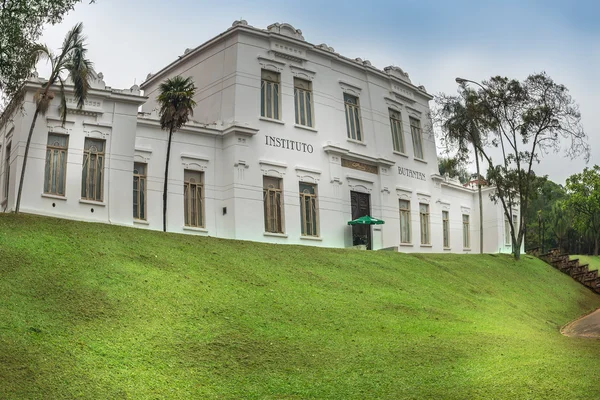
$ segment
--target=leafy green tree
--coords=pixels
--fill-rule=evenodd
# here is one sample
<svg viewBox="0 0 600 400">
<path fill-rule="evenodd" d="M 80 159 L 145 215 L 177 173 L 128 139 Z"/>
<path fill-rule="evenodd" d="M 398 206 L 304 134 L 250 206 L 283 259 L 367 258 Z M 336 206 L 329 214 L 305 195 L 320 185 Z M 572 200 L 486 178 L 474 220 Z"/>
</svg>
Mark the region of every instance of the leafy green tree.
<svg viewBox="0 0 600 400">
<path fill-rule="evenodd" d="M 34 98 L 36 105 L 26 144 L 17 197 L 15 212 L 19 213 L 23 185 L 31 141 L 36 122 L 39 114 L 45 115 L 51 102 L 55 96 L 55 86 L 58 85 L 60 92 L 60 107 L 62 126 L 66 121 L 67 107 L 65 89 L 66 84 L 64 74 L 67 73 L 73 84 L 74 95 L 79 109 L 83 107 L 89 88 L 89 78 L 93 71 L 93 64 L 86 56 L 85 38 L 82 33 L 83 26 L 80 22 L 68 32 L 63 42 L 60 54 L 55 55 L 44 45 L 35 45 L 32 50 L 36 60 L 41 57 L 48 59 L 51 65 L 51 71 L 48 80 L 43 84 L 41 89 L 36 93 Z"/>
<path fill-rule="evenodd" d="M 15 95 L 23 82 L 32 70 L 35 57 L 34 49 L 45 24 L 55 24 L 61 22 L 64 15 L 82 0 L 4 0 L 0 6 L 0 93 L 9 98 Z"/>
<path fill-rule="evenodd" d="M 587 236 L 593 241 L 594 247 L 593 254 L 597 256 L 599 251 L 600 231 L 600 168 L 597 164 L 592 168 L 586 168 L 580 173 L 574 174 L 567 178 L 566 185 L 567 192 L 569 196 L 565 205 L 574 211 L 574 223 L 577 230 L 585 236 Z"/>
<path fill-rule="evenodd" d="M 166 159 L 165 167 L 163 197 L 163 231 L 166 231 L 167 192 L 168 186 L 168 175 L 171 145 L 173 133 L 179 129 L 188 122 L 189 117 L 193 115 L 193 109 L 197 103 L 192 99 L 195 95 L 196 88 L 191 77 L 185 78 L 180 76 L 176 76 L 161 83 L 159 87 L 159 94 L 157 98 L 160 108 L 159 112 L 161 128 L 169 131 Z"/>
<path fill-rule="evenodd" d="M 451 120 L 455 116 L 466 119 L 459 126 L 469 126 L 467 123 L 470 118 L 483 137 L 487 135 L 489 143 L 475 140 L 474 144 L 487 165 L 487 181 L 496 188 L 491 196 L 492 200 L 501 203 L 510 227 L 512 249 L 515 259 L 519 259 L 525 233 L 525 213 L 521 212 L 516 224 L 513 223 L 513 209 L 519 207 L 523 210 L 527 210 L 529 203 L 539 188 L 540 181 L 533 170 L 534 163 L 538 163 L 541 155 L 566 149 L 566 155 L 572 158 L 582 156 L 587 162 L 590 152 L 587 137 L 581 124 L 581 115 L 577 105 L 573 100 L 565 86 L 554 82 L 545 72 L 529 76 L 523 81 L 497 76 L 485 81 L 475 90 L 468 89 L 466 85 L 469 81 L 458 78 L 463 95 L 456 97 L 447 119 Z M 492 148 L 498 148 L 502 155 L 500 162 L 496 162 L 492 157 Z M 461 107 L 454 103 L 461 103 Z"/>
<path fill-rule="evenodd" d="M 443 175 L 448 174 L 449 177 L 454 178 L 458 178 L 461 183 L 464 184 L 468 183 L 470 179 L 470 175 L 459 158 L 453 157 L 438 157 L 438 166 L 440 174 Z"/>
<path fill-rule="evenodd" d="M 555 226 L 561 208 L 556 205 L 566 198 L 566 193 L 564 187 L 544 177 L 535 177 L 539 181 L 534 185 L 537 189 L 533 191 L 530 201 L 527 208 L 520 211 L 524 214 L 525 226 L 525 235 L 524 237 L 525 249 L 530 249 L 541 246 L 545 250 L 559 246 L 555 230 Z"/>
</svg>

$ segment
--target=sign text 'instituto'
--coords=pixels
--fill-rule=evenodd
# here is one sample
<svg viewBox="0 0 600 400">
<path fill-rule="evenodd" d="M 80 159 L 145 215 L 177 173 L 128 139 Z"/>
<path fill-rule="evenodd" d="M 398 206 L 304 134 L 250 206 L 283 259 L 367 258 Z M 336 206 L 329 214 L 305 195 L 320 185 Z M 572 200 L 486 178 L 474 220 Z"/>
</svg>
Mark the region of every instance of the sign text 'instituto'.
<svg viewBox="0 0 600 400">
<path fill-rule="evenodd" d="M 265 143 L 266 145 L 290 150 L 294 150 L 304 152 L 313 153 L 313 147 L 312 145 L 297 141 L 275 137 L 267 135 L 265 137 Z"/>
<path fill-rule="evenodd" d="M 416 171 L 403 167 L 398 166 L 398 171 L 399 175 L 407 176 L 407 177 L 421 180 L 426 181 L 426 176 L 424 173 Z"/>
</svg>

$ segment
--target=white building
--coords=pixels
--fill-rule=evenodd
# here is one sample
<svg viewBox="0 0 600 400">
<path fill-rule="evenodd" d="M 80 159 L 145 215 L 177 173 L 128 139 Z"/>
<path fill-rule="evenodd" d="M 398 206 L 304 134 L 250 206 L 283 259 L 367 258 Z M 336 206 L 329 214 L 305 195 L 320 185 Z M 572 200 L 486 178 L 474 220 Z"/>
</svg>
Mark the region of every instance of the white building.
<svg viewBox="0 0 600 400">
<path fill-rule="evenodd" d="M 348 247 L 365 242 L 374 249 L 391 248 L 409 252 L 477 252 L 479 248 L 479 211 L 476 191 L 439 175 L 435 144 L 428 117 L 430 96 L 423 86 L 415 86 L 400 68 L 391 66 L 379 71 L 366 60 L 345 58 L 326 44 L 314 45 L 305 41 L 300 31 L 287 24 L 273 24 L 263 31 L 236 20 L 230 29 L 185 54 L 146 80 L 140 87 L 120 91 L 105 86 L 102 75 L 95 76 L 84 108 L 77 111 L 72 96 L 67 99 L 69 110 L 66 126 L 60 126 L 57 96 L 47 114 L 38 118 L 32 139 L 21 204 L 23 212 L 162 230 L 162 196 L 167 134 L 159 126 L 156 99 L 159 83 L 174 75 L 192 76 L 197 88 L 193 121 L 174 134 L 170 164 L 167 223 L 168 231 L 285 244 L 303 244 L 332 247 Z M 14 209 L 25 144 L 35 106 L 32 98 L 44 81 L 34 76 L 26 85 L 22 99 L 16 99 L 0 119 L 1 190 L 2 210 L 8 212 Z M 489 200 L 489 187 L 484 195 L 484 252 L 510 252 L 502 208 Z M 347 221 L 366 214 L 385 221 L 384 225 L 350 227 Z"/>
</svg>

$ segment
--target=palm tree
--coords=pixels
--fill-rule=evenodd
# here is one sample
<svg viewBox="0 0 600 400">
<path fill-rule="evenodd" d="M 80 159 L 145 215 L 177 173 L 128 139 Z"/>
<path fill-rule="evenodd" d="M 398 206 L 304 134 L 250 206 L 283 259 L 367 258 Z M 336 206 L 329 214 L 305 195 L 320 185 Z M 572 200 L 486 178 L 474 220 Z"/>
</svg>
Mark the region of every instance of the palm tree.
<svg viewBox="0 0 600 400">
<path fill-rule="evenodd" d="M 79 110 L 83 107 L 89 88 L 89 78 L 93 71 L 92 62 L 86 58 L 85 38 L 82 34 L 83 25 L 79 22 L 66 34 L 60 54 L 55 55 L 44 45 L 35 45 L 33 49 L 34 58 L 36 62 L 41 58 L 47 58 L 51 65 L 51 71 L 48 81 L 36 92 L 34 99 L 36 106 L 26 144 L 18 191 L 15 213 L 19 212 L 21 198 L 30 145 L 37 118 L 39 114 L 45 115 L 56 94 L 51 90 L 58 82 L 61 96 L 60 110 L 62 125 L 66 123 L 67 107 L 65 89 L 65 80 L 62 73 L 67 72 L 73 83 L 74 96 Z"/>
<path fill-rule="evenodd" d="M 193 109 L 196 104 L 193 98 L 195 94 L 196 88 L 191 77 L 185 78 L 180 76 L 176 76 L 167 80 L 160 84 L 159 89 L 160 93 L 157 98 L 160 108 L 159 112 L 161 128 L 169 131 L 165 168 L 163 198 L 163 231 L 166 232 L 167 188 L 168 190 L 168 174 L 171 146 L 173 133 L 187 123 L 189 119 L 193 114 Z"/>
<path fill-rule="evenodd" d="M 480 253 L 483 254 L 483 219 L 482 182 L 479 159 L 481 155 L 484 138 L 482 133 L 478 125 L 478 121 L 475 116 L 477 114 L 474 110 L 477 106 L 474 101 L 474 93 L 463 87 L 463 92 L 462 97 L 441 95 L 435 98 L 439 108 L 433 117 L 441 126 L 446 144 L 454 146 L 457 150 L 456 159 L 462 162 L 466 162 L 469 157 L 471 145 L 473 149 L 476 166 L 480 221 L 479 234 L 480 232 Z"/>
</svg>

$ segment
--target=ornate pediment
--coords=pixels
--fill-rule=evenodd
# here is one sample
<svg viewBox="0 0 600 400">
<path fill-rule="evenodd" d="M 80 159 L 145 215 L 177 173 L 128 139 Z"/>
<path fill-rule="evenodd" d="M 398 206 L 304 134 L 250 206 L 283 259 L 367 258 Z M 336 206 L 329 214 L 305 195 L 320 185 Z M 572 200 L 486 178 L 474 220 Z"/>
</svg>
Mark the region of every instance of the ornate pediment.
<svg viewBox="0 0 600 400">
<path fill-rule="evenodd" d="M 268 26 L 267 29 L 268 31 L 296 39 L 304 41 L 305 40 L 300 29 L 296 29 L 291 25 L 287 23 L 275 23 Z"/>
</svg>

